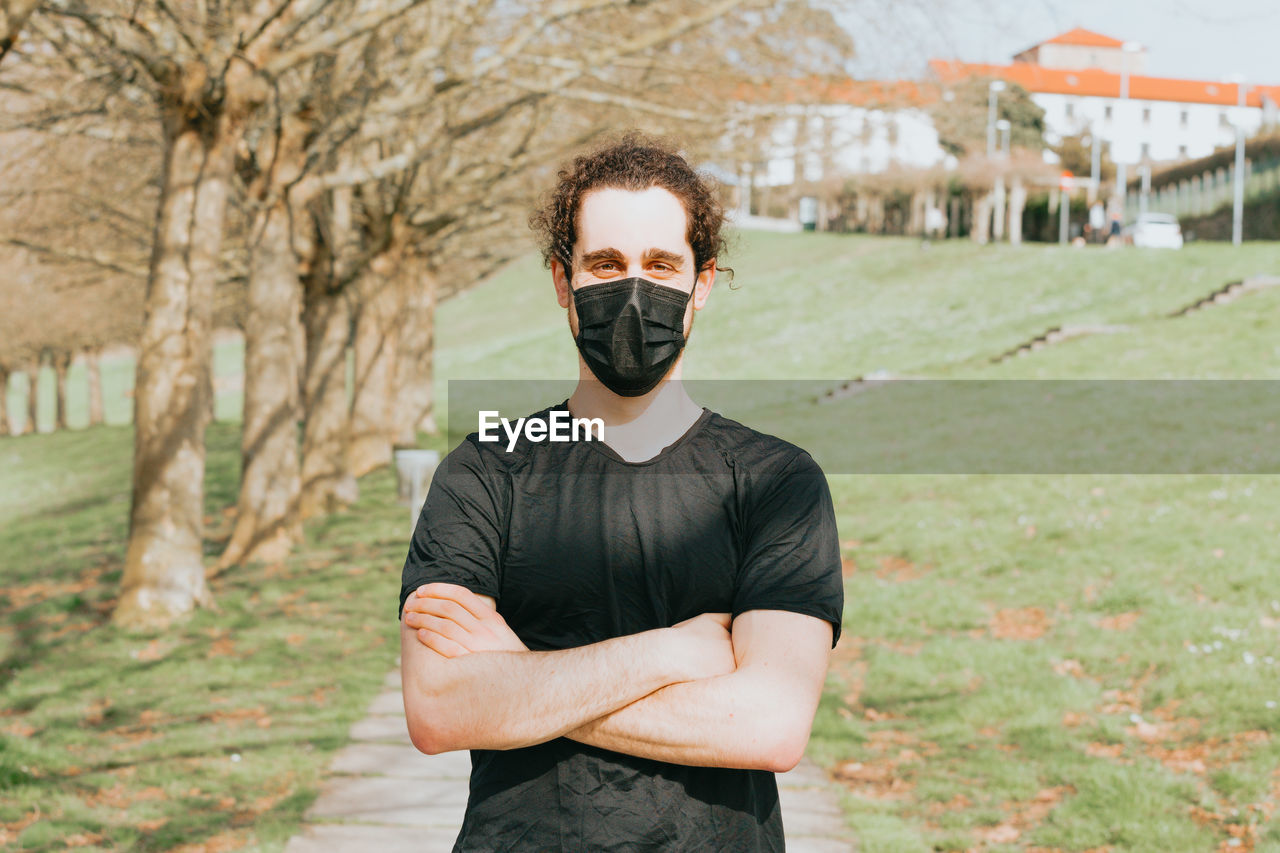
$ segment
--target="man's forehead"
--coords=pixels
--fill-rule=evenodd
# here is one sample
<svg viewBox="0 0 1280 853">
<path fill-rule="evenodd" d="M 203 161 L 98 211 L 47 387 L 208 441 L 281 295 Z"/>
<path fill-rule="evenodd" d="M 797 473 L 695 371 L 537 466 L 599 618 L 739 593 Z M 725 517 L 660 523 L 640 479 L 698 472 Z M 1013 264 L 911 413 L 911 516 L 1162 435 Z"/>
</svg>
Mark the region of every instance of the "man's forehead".
<svg viewBox="0 0 1280 853">
<path fill-rule="evenodd" d="M 640 256 L 655 250 L 691 257 L 692 251 L 687 238 L 687 215 L 681 201 L 669 191 L 659 186 L 639 191 L 605 188 L 590 191 L 583 196 L 580 208 L 575 252 L 578 256 L 610 249 L 627 256 Z"/>
</svg>

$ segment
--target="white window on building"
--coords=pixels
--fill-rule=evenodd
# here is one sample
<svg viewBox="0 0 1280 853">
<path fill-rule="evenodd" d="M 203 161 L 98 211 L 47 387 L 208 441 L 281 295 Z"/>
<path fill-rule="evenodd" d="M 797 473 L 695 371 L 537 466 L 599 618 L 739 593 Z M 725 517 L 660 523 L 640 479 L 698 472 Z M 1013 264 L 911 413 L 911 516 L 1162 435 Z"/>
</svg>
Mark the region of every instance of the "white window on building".
<svg viewBox="0 0 1280 853">
<path fill-rule="evenodd" d="M 1189 120 L 1189 110 L 1183 109 L 1180 113 L 1180 126 L 1184 128 L 1188 126 Z"/>
<path fill-rule="evenodd" d="M 1150 107 L 1143 108 L 1142 119 L 1144 123 L 1150 123 L 1152 111 Z"/>
<path fill-rule="evenodd" d="M 1178 155 L 1179 159 L 1188 159 L 1188 149 L 1187 145 L 1183 144 L 1178 146 Z"/>
<path fill-rule="evenodd" d="M 1104 107 L 1104 119 L 1109 121 L 1112 117 L 1113 109 L 1112 105 L 1109 104 Z"/>
<path fill-rule="evenodd" d="M 1230 127 L 1230 121 L 1228 113 L 1224 110 L 1225 111 L 1220 112 L 1219 123 L 1221 127 Z"/>
<path fill-rule="evenodd" d="M 1140 159 L 1145 161 L 1150 159 L 1150 143 L 1142 143 L 1140 153 Z"/>
<path fill-rule="evenodd" d="M 1065 105 L 1065 116 L 1069 119 L 1074 118 L 1074 103 L 1069 101 Z"/>
</svg>

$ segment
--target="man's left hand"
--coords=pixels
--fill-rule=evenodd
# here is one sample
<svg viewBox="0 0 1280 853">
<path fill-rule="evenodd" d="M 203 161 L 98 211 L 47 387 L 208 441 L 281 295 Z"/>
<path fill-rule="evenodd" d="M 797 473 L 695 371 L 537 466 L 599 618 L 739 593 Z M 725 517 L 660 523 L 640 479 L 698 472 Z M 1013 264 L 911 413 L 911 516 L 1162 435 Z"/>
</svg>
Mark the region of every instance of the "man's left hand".
<svg viewBox="0 0 1280 853">
<path fill-rule="evenodd" d="M 460 585 L 444 583 L 431 583 L 420 587 L 405 600 L 404 623 L 416 629 L 418 640 L 441 655 L 450 658 L 481 651 L 527 651 L 527 647 L 510 628 L 488 599 Z"/>
</svg>

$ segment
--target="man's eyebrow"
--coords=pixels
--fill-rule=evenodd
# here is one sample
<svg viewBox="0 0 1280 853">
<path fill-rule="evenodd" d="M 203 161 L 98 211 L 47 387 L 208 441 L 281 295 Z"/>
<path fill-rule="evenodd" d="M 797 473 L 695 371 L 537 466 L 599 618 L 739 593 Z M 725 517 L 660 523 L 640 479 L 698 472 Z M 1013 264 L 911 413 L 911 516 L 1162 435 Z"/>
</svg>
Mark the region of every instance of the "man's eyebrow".
<svg viewBox="0 0 1280 853">
<path fill-rule="evenodd" d="M 587 265 L 604 260 L 625 260 L 624 252 L 612 247 L 608 247 L 583 253 L 581 260 L 582 265 Z M 685 259 L 681 254 L 664 249 L 654 247 L 646 250 L 641 258 L 645 261 L 664 261 L 678 267 L 684 263 Z"/>
<path fill-rule="evenodd" d="M 603 260 L 615 260 L 623 258 L 623 253 L 616 248 L 608 247 L 584 253 L 581 259 L 582 264 L 588 264 Z"/>
<path fill-rule="evenodd" d="M 665 261 L 677 266 L 682 265 L 685 259 L 681 254 L 658 248 L 650 248 L 644 254 L 644 260 L 656 260 Z"/>
</svg>

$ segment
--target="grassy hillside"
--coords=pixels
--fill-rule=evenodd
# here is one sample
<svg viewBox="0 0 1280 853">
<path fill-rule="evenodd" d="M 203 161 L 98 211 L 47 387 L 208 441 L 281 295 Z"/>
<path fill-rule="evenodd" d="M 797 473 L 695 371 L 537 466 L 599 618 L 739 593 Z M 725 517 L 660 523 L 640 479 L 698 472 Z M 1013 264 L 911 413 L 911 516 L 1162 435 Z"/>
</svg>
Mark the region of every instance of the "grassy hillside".
<svg viewBox="0 0 1280 853">
<path fill-rule="evenodd" d="M 1128 851 L 1280 850 L 1280 740 L 1280 588 L 1276 587 L 1280 484 L 1274 476 L 974 475 L 832 476 L 846 571 L 845 639 L 835 654 L 809 753 L 844 784 L 846 811 L 865 851 L 999 850 Z M 233 571 L 212 581 L 218 608 L 163 636 L 123 634 L 106 623 L 122 564 L 131 473 L 132 433 L 120 395 L 113 426 L 0 441 L 0 848 L 168 850 L 182 844 L 279 850 L 315 793 L 324 767 L 395 658 L 392 606 L 409 527 L 385 470 L 366 477 L 353 510 L 308 525 L 306 544 L 285 563 Z M 1182 318 L 1165 316 L 1235 277 L 1280 270 L 1280 244 L 1191 245 L 1179 253 L 992 246 L 824 235 L 750 234 L 735 251 L 736 288 L 720 286 L 694 328 L 687 373 L 695 378 L 843 380 L 875 370 L 939 378 L 1277 378 L 1280 290 L 1262 291 Z M 546 273 L 532 257 L 440 308 L 438 378 L 571 378 L 575 354 Z M 209 431 L 209 555 L 220 548 L 238 477 L 237 423 L 219 422 Z M 1125 324 L 1127 332 L 1074 339 L 995 365 L 989 359 L 1055 324 Z M 238 349 L 219 351 L 218 376 L 231 381 L 240 363 Z M 854 397 L 823 415 L 837 426 L 861 403 Z M 116 393 L 132 382 L 128 364 L 115 365 Z M 224 391 L 220 414 L 239 413 L 234 391 Z M 20 382 L 7 401 L 15 414 L 25 402 Z"/>
</svg>

